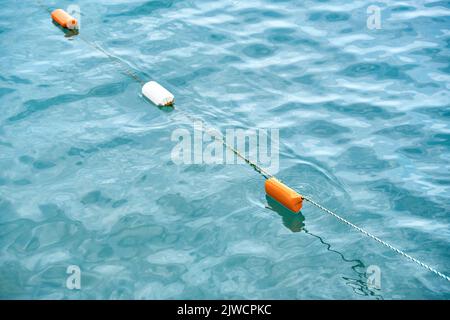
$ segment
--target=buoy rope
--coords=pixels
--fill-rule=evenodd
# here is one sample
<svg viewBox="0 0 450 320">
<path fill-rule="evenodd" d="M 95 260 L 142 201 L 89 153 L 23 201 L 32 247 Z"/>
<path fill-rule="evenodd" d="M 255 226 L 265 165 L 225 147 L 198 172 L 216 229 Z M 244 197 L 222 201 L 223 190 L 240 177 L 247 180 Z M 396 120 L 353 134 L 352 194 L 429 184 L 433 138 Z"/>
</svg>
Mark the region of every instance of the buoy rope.
<svg viewBox="0 0 450 320">
<path fill-rule="evenodd" d="M 365 235 L 380 243 L 388 248 L 428 270 L 448 281 L 450 281 L 450 277 L 438 271 L 430 266 L 411 256 L 401 250 L 382 240 L 369 232 L 354 224 L 332 211 L 323 206 L 310 198 L 310 197 L 302 195 L 303 199 L 325 212 L 331 215 L 340 221 L 344 223 Z"/>
<path fill-rule="evenodd" d="M 246 157 L 239 151 L 235 148 L 225 141 L 225 139 L 218 129 L 216 129 L 200 118 L 196 117 L 191 114 L 179 109 L 176 109 L 191 121 L 194 122 L 201 122 L 203 127 L 205 128 L 204 132 L 205 132 L 222 143 L 225 147 L 247 163 L 257 172 L 262 175 L 266 180 L 274 176 L 261 167 L 257 164 Z"/>
<path fill-rule="evenodd" d="M 115 65 L 123 67 L 122 68 L 122 72 L 127 75 L 134 80 L 144 86 L 145 82 L 142 78 L 138 76 L 138 74 L 131 69 L 128 64 L 121 59 L 111 54 L 104 49 L 99 45 L 95 43 L 90 41 L 82 36 L 83 35 L 78 34 L 77 37 L 78 37 L 87 44 L 107 56 Z"/>
<path fill-rule="evenodd" d="M 413 257 L 401 250 L 384 241 L 367 231 L 349 221 L 318 203 L 308 196 L 302 195 L 302 198 L 316 207 L 334 217 L 340 221 L 381 244 L 400 255 L 406 258 L 442 278 L 450 282 L 450 277 L 440 272 L 423 262 Z M 225 147 L 243 160 L 266 179 L 275 178 L 275 176 L 271 174 L 261 167 L 246 157 L 234 147 L 227 143 L 221 133 L 203 120 L 177 108 L 177 110 L 191 120 L 201 122 L 205 128 L 205 132 L 211 136 L 218 139 Z M 145 81 L 134 72 L 129 65 L 119 58 L 114 56 L 97 44 L 90 41 L 79 34 L 76 36 L 90 46 L 107 56 L 113 63 L 122 67 L 122 72 L 141 85 L 145 84 Z M 47 12 L 51 13 L 51 10 L 38 1 L 38 4 L 44 8 Z"/>
</svg>

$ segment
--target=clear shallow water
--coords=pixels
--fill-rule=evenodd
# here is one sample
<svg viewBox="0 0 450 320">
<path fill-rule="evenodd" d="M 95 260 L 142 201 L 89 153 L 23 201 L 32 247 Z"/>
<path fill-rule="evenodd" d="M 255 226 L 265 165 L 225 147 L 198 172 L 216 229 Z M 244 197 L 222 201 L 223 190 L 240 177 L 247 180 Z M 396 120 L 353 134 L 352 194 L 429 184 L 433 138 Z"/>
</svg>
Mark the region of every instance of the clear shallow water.
<svg viewBox="0 0 450 320">
<path fill-rule="evenodd" d="M 140 95 L 140 86 L 122 73 L 106 58 L 78 38 L 67 38 L 51 22 L 47 13 L 37 5 L 16 1 L 1 1 L 0 22 L 0 279 L 0 298 L 357 298 L 450 298 L 450 284 L 359 234 L 306 203 L 302 212 L 305 219 L 268 209 L 261 177 L 247 166 L 174 165 L 170 159 L 172 130 L 192 125 L 174 112 L 164 112 L 146 102 Z M 140 77 L 157 80 L 175 94 L 178 108 L 188 110 L 223 130 L 231 127 L 280 129 L 280 178 L 292 187 L 314 197 L 329 208 L 443 272 L 450 274 L 449 162 L 450 158 L 449 93 L 450 4 L 444 1 L 376 2 L 382 10 L 382 30 L 368 30 L 366 8 L 373 2 L 317 1 L 107 1 L 78 1 L 82 12 L 81 33 L 141 71 Z M 75 264 L 82 269 L 82 290 L 73 292 L 65 288 L 67 266 Z M 365 272 L 369 265 L 378 265 L 382 272 L 381 291 L 367 288 Z M 52 8 L 69 6 L 70 1 L 46 2 Z M 298 232 L 304 224 L 308 232 Z"/>
</svg>

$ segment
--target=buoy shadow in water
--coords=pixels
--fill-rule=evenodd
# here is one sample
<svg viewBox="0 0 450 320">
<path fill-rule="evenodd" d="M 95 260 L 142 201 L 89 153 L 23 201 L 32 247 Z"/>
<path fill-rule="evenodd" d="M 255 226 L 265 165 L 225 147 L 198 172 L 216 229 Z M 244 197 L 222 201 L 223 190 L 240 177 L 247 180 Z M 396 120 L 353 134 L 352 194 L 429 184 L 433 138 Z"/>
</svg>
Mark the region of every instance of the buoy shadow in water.
<svg viewBox="0 0 450 320">
<path fill-rule="evenodd" d="M 268 205 L 265 207 L 276 212 L 282 219 L 283 225 L 293 232 L 295 233 L 303 231 L 304 233 L 317 239 L 326 247 L 326 250 L 334 254 L 337 254 L 344 263 L 348 263 L 355 277 L 343 276 L 342 278 L 346 283 L 346 285 L 350 286 L 355 293 L 355 294 L 363 296 L 369 296 L 378 299 L 383 299 L 383 298 L 379 290 L 370 288 L 367 284 L 366 266 L 360 259 L 349 259 L 342 253 L 332 248 L 331 244 L 325 241 L 322 237 L 308 231 L 305 227 L 305 216 L 300 212 L 296 213 L 288 209 L 266 194 L 266 198 Z"/>
<path fill-rule="evenodd" d="M 172 106 L 158 106 L 156 105 L 149 99 L 144 95 L 142 94 L 143 99 L 150 104 L 156 107 L 160 110 L 164 112 L 170 113 L 171 112 L 175 110 L 175 108 L 172 104 Z"/>
<path fill-rule="evenodd" d="M 268 195 L 266 195 L 266 199 L 268 204 L 267 208 L 275 211 L 278 215 L 282 217 L 282 222 L 287 228 L 293 232 L 299 232 L 303 230 L 305 226 L 305 218 L 301 212 L 295 213 L 288 209 Z"/>
<path fill-rule="evenodd" d="M 54 25 L 60 30 L 64 33 L 65 37 L 70 38 L 71 38 L 78 35 L 79 34 L 79 30 L 77 29 L 73 29 L 73 30 L 65 28 L 60 25 L 54 21 L 52 20 L 53 25 Z"/>
</svg>

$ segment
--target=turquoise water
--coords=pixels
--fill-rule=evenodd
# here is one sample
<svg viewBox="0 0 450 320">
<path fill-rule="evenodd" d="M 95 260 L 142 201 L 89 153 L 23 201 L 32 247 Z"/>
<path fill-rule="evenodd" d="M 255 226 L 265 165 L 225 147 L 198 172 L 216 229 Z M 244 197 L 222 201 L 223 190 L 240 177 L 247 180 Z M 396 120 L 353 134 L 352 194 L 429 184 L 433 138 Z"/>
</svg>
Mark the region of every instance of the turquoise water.
<svg viewBox="0 0 450 320">
<path fill-rule="evenodd" d="M 411 299 L 450 299 L 450 283 L 409 261 L 306 203 L 300 216 L 291 215 L 266 199 L 263 178 L 246 165 L 175 165 L 171 159 L 173 130 L 192 125 L 175 111 L 159 110 L 140 96 L 140 85 L 116 69 L 117 65 L 77 37 L 67 37 L 50 21 L 48 12 L 33 2 L 0 0 L 0 271 L 0 298 L 141 299 L 215 298 L 274 299 Z M 81 10 L 81 34 L 129 64 L 143 79 L 155 79 L 175 94 L 178 109 L 186 110 L 219 128 L 278 128 L 280 132 L 280 169 L 277 176 L 290 186 L 310 196 L 346 218 L 445 273 L 450 275 L 450 122 L 449 94 L 450 78 L 450 2 L 446 1 L 269 1 L 155 1 L 76 1 Z M 81 290 L 66 289 L 67 266 L 76 264 L 81 270 Z M 381 8 L 381 29 L 368 29 L 366 8 L 373 4 Z M 381 290 L 367 286 L 366 269 L 373 264 L 381 269 Z M 69 1 L 43 1 L 49 8 L 67 8 Z"/>
</svg>

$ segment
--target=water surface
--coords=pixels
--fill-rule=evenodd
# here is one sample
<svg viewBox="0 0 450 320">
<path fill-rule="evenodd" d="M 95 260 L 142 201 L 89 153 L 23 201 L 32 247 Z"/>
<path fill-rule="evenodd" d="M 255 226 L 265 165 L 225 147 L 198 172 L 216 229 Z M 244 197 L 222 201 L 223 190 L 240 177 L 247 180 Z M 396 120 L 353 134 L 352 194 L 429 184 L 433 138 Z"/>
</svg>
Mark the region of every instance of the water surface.
<svg viewBox="0 0 450 320">
<path fill-rule="evenodd" d="M 261 176 L 245 165 L 175 165 L 171 159 L 173 129 L 191 127 L 189 120 L 152 106 L 140 96 L 140 85 L 119 71 L 114 63 L 77 37 L 67 37 L 51 23 L 48 13 L 36 3 L 0 0 L 0 241 L 0 298 L 177 299 L 181 298 L 304 299 L 318 298 L 337 299 L 449 299 L 450 284 L 306 203 L 299 217 L 267 203 Z M 128 63 L 143 79 L 155 79 L 175 94 L 177 106 L 220 128 L 280 128 L 280 170 L 277 176 L 294 189 L 310 195 L 344 217 L 449 275 L 450 271 L 450 149 L 449 100 L 450 72 L 450 6 L 448 1 L 356 1 L 199 1 L 80 1 L 82 35 Z M 82 270 L 82 290 L 66 289 L 66 267 L 77 264 Z M 366 8 L 373 3 L 381 8 L 381 30 L 368 30 Z M 376 264 L 382 272 L 381 291 L 367 287 L 366 267 Z M 67 8 L 71 1 L 42 1 L 46 6 Z"/>
</svg>

